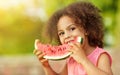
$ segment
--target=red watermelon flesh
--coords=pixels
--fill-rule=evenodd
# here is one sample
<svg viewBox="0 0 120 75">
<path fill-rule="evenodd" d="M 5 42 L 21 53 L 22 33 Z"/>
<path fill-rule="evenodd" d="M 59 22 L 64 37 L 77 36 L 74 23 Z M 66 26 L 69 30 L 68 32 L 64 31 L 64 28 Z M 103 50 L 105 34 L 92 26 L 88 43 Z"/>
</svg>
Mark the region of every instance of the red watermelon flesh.
<svg viewBox="0 0 120 75">
<path fill-rule="evenodd" d="M 71 53 L 72 55 L 72 52 L 70 52 L 66 49 L 69 49 L 71 47 L 67 44 L 65 44 L 57 46 L 53 46 L 49 44 L 43 44 L 39 42 L 38 41 L 37 39 L 35 42 L 35 49 L 41 50 L 44 54 L 45 52 L 45 54 L 44 58 L 54 60 L 58 60 L 67 58 Z M 71 42 L 81 42 L 82 44 L 82 38 L 80 37 L 76 37 L 74 41 Z"/>
</svg>

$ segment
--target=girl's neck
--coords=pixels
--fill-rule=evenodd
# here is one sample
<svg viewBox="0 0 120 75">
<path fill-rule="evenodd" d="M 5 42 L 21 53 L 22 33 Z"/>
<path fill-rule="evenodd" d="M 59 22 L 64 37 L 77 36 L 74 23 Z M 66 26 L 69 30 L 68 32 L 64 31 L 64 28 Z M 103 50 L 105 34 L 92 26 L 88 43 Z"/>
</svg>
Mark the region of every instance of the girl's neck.
<svg viewBox="0 0 120 75">
<path fill-rule="evenodd" d="M 88 43 L 87 41 L 84 47 L 85 54 L 88 56 L 90 54 L 94 51 L 96 47 L 90 46 Z"/>
<path fill-rule="evenodd" d="M 86 48 L 85 52 L 87 56 L 92 53 L 95 49 L 95 47 L 90 46 Z"/>
</svg>

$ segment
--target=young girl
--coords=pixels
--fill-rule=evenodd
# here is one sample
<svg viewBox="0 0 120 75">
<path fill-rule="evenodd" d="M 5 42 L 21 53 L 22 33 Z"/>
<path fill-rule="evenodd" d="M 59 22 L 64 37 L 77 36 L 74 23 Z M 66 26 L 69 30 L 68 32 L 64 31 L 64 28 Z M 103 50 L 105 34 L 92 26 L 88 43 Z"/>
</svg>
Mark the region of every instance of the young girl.
<svg viewBox="0 0 120 75">
<path fill-rule="evenodd" d="M 52 40 L 57 40 L 61 44 L 67 43 L 72 46 L 69 50 L 68 48 L 69 51 L 73 52 L 70 56 L 66 61 L 66 65 L 62 71 L 58 74 L 57 73 L 53 71 L 48 62 L 48 60 L 43 58 L 44 54 L 39 50 L 34 50 L 34 54 L 38 57 L 39 61 L 41 62 L 44 69 L 46 75 L 108 75 L 112 75 L 111 64 L 111 56 L 104 50 L 103 49 L 103 26 L 102 19 L 99 12 L 100 12 L 100 10 L 89 2 L 76 2 L 78 3 L 74 3 L 54 13 L 52 17 L 49 19 L 48 24 L 48 32 L 51 39 Z M 78 43 L 72 43 L 71 40 L 73 40 L 75 36 L 80 36 L 83 38 L 83 42 L 82 44 Z"/>
</svg>

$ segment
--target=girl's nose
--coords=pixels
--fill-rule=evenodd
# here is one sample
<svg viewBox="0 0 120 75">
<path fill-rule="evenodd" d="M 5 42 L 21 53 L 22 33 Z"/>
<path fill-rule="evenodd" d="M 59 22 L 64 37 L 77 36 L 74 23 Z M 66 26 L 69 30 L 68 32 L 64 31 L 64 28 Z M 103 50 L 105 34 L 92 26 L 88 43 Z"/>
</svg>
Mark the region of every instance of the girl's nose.
<svg viewBox="0 0 120 75">
<path fill-rule="evenodd" d="M 70 33 L 66 33 L 65 35 L 65 39 L 67 39 L 71 37 L 71 34 Z"/>
</svg>

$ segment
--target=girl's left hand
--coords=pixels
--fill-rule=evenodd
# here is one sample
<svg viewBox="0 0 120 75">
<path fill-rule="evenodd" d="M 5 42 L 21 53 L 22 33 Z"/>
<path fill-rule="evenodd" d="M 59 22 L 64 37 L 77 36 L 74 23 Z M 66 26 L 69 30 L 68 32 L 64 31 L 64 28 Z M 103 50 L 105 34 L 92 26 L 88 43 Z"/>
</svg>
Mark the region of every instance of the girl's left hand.
<svg viewBox="0 0 120 75">
<path fill-rule="evenodd" d="M 84 51 L 80 43 L 76 42 L 78 43 L 70 43 L 68 44 L 72 47 L 69 49 L 69 51 L 74 53 L 71 54 L 71 58 L 72 57 L 79 63 L 80 63 L 87 58 L 86 54 L 85 53 L 85 49 Z"/>
</svg>

